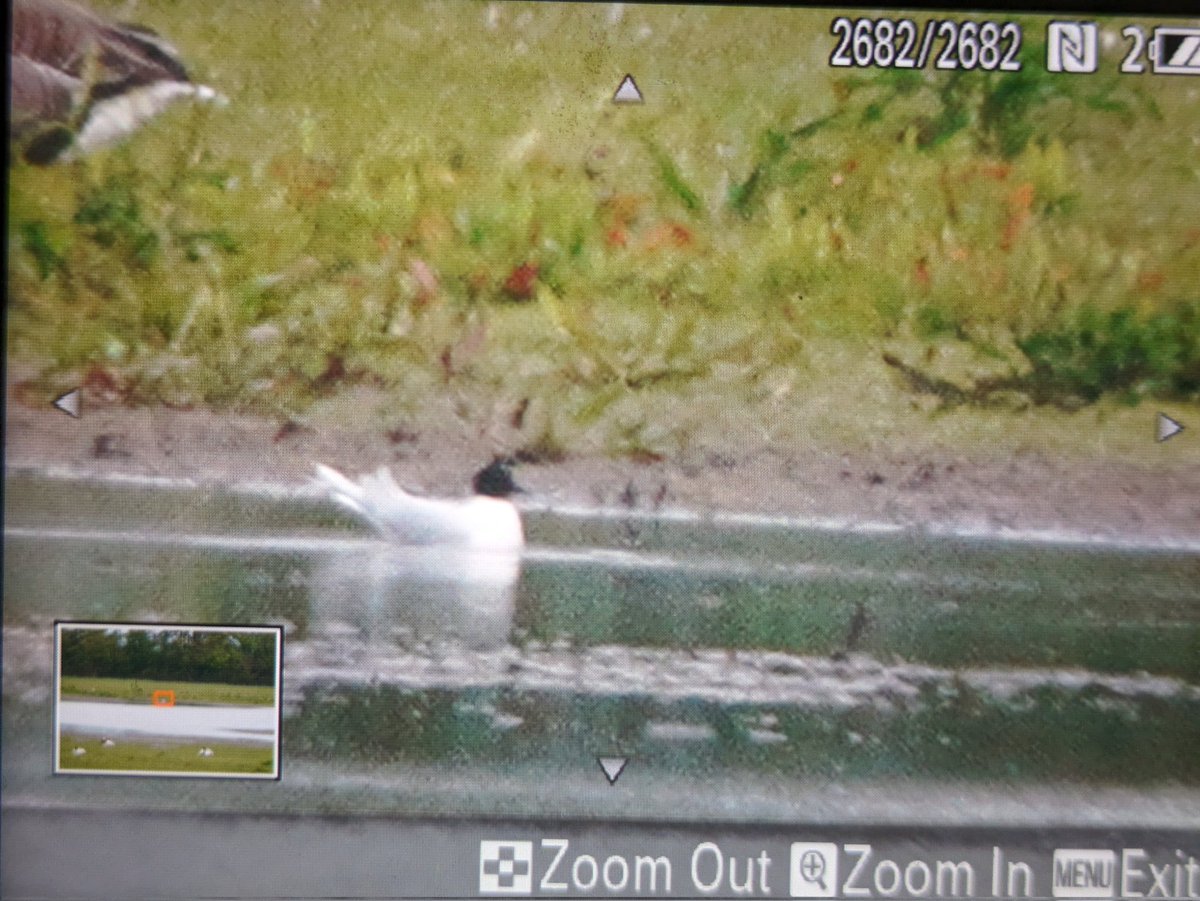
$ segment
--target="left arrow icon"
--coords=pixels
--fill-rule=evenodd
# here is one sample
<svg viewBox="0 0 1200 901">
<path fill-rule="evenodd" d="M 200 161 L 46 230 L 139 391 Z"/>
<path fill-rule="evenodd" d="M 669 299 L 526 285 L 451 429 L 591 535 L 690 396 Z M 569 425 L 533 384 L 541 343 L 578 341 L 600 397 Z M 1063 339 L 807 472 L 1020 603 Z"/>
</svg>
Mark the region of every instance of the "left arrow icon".
<svg viewBox="0 0 1200 901">
<path fill-rule="evenodd" d="M 53 401 L 53 406 L 63 412 L 75 418 L 79 418 L 81 414 L 81 390 L 77 388 L 63 394 Z"/>
</svg>

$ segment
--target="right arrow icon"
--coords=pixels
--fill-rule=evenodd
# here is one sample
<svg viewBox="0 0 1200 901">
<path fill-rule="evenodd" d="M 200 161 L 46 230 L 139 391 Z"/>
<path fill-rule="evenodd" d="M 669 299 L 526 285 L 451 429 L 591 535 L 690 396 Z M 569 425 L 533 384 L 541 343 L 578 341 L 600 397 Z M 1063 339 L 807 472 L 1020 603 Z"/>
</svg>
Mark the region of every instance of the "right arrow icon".
<svg viewBox="0 0 1200 901">
<path fill-rule="evenodd" d="M 1157 416 L 1156 441 L 1160 443 L 1164 442 L 1174 437 L 1184 430 L 1184 426 L 1179 422 L 1166 414 L 1159 412 Z"/>
</svg>

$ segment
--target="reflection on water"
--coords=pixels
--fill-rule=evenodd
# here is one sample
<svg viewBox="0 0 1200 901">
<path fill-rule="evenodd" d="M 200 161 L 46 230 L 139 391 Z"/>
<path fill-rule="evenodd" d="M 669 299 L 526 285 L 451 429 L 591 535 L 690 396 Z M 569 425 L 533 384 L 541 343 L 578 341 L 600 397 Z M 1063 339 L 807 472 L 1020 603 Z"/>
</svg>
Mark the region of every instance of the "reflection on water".
<svg viewBox="0 0 1200 901">
<path fill-rule="evenodd" d="M 58 706 L 59 725 L 62 732 L 113 735 L 132 734 L 149 735 L 167 738 L 191 738 L 269 744 L 273 743 L 276 726 L 276 713 L 272 706 L 230 706 L 218 705 L 161 707 L 150 704 L 62 700 Z"/>
<path fill-rule="evenodd" d="M 108 788 L 48 781 L 52 619 L 284 625 L 282 801 L 284 809 L 304 810 L 322 792 L 348 798 L 339 809 L 473 810 L 505 772 L 551 805 L 563 802 L 546 772 L 595 772 L 595 754 L 627 753 L 658 774 L 721 773 L 726 794 L 707 801 L 725 817 L 743 810 L 738 780 L 777 780 L 763 797 L 783 796 L 802 779 L 1069 781 L 1200 786 L 1200 555 L 1185 549 L 1158 551 L 980 540 L 904 532 L 869 535 L 808 529 L 530 515 L 525 520 L 530 546 L 519 556 L 390 546 L 319 505 L 219 495 L 164 499 L 124 487 L 87 486 L 74 490 L 9 480 L 5 561 L 4 733 L 24 767 L 11 786 L 46 797 Z M 408 781 L 405 769 L 431 765 L 453 785 L 439 793 Z M 389 802 L 355 792 L 364 766 L 371 784 L 398 786 L 407 800 Z M 230 792 L 220 804 L 258 803 Z"/>
<path fill-rule="evenodd" d="M 515 589 L 520 569 L 519 552 L 427 547 L 399 547 L 382 542 L 366 542 L 360 547 L 319 556 L 311 574 L 310 633 L 315 636 L 348 634 L 390 642 L 402 647 L 422 642 L 450 642 L 472 648 L 494 648 L 508 643 L 515 613 Z"/>
</svg>

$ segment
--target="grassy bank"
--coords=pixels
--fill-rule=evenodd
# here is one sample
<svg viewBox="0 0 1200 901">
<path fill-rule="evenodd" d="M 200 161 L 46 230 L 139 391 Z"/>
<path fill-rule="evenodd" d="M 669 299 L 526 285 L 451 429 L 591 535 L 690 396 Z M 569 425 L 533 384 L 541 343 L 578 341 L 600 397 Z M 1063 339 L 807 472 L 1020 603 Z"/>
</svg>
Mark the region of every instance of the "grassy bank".
<svg viewBox="0 0 1200 901">
<path fill-rule="evenodd" d="M 80 700 L 109 700 L 149 704 L 153 691 L 169 690 L 174 692 L 176 705 L 203 704 L 270 706 L 274 704 L 274 687 L 212 683 L 191 683 L 128 679 L 62 676 L 60 684 L 60 696 L 65 699 Z"/>
<path fill-rule="evenodd" d="M 1021 74 L 868 73 L 829 69 L 828 15 L 804 10 L 576 6 L 334 3 L 295 10 L 220 2 L 203 18 L 162 3 L 139 8 L 138 15 L 183 48 L 198 77 L 231 96 L 228 109 L 177 109 L 121 148 L 65 167 L 14 169 L 10 192 L 10 359 L 34 362 L 46 390 L 83 382 L 96 394 L 118 402 L 247 410 L 302 422 L 314 408 L 368 389 L 378 403 L 351 413 L 403 442 L 435 418 L 454 417 L 486 431 L 509 429 L 531 459 L 584 451 L 653 459 L 750 435 L 783 442 L 825 425 L 823 409 L 842 410 L 849 443 L 916 406 L 973 422 L 1018 419 L 1038 408 L 1057 420 L 1088 404 L 1194 403 L 1200 390 L 1200 237 L 1194 225 L 1200 177 L 1187 81 L 1116 76 L 1117 46 L 1094 77 L 1046 75 L 1040 22 L 1029 26 Z M 640 107 L 614 107 L 609 98 L 625 71 L 634 73 L 648 101 Z"/>
<path fill-rule="evenodd" d="M 197 754 L 201 743 L 196 741 L 184 744 L 145 739 L 123 738 L 112 747 L 103 747 L 99 739 L 66 734 L 61 735 L 59 768 L 63 770 L 103 770 L 165 772 L 270 774 L 273 769 L 273 749 L 269 747 L 255 747 L 242 745 L 203 743 L 213 751 L 212 757 L 202 757 Z M 75 756 L 72 751 L 79 746 L 86 751 L 85 755 Z"/>
</svg>

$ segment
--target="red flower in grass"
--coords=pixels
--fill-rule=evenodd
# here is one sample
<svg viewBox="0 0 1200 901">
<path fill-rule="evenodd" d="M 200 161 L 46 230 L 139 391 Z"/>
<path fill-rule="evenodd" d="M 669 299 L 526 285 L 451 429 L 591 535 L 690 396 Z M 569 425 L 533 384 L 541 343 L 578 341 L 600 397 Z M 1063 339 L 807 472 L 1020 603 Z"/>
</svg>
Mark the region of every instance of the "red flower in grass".
<svg viewBox="0 0 1200 901">
<path fill-rule="evenodd" d="M 514 300 L 528 300 L 533 296 L 535 284 L 539 273 L 539 267 L 536 263 L 526 262 L 513 269 L 506 280 L 503 287 L 506 294 Z"/>
</svg>

